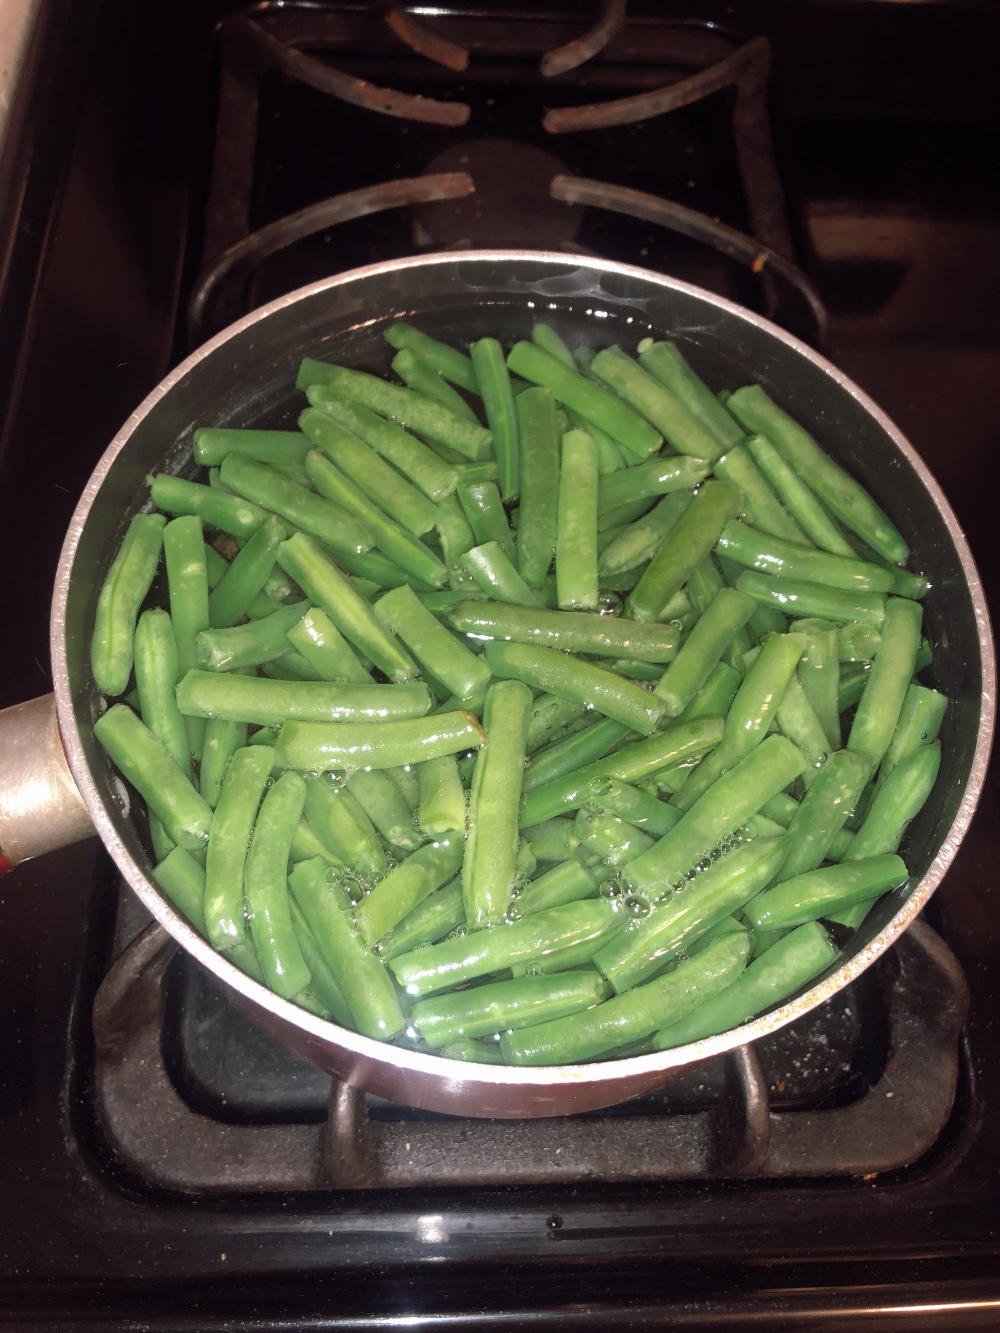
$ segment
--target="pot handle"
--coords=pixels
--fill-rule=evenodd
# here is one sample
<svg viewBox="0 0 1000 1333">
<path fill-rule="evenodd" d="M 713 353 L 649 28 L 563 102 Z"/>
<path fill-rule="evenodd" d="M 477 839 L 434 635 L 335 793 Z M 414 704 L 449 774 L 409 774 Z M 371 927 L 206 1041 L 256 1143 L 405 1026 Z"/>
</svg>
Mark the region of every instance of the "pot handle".
<svg viewBox="0 0 1000 1333">
<path fill-rule="evenodd" d="M 95 835 L 93 824 L 75 784 L 66 759 L 57 723 L 54 695 L 50 694 L 0 711 L 0 875 L 21 862 Z"/>
</svg>

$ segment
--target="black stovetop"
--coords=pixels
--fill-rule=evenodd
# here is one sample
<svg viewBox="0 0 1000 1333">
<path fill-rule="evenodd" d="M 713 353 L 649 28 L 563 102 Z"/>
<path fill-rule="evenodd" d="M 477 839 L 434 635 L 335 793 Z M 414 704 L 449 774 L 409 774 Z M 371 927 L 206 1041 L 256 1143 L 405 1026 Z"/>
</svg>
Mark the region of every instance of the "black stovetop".
<svg viewBox="0 0 1000 1333">
<path fill-rule="evenodd" d="M 926 916 L 965 971 L 972 1008 L 956 1043 L 962 987 L 930 936 L 916 932 L 839 1001 L 832 1029 L 811 1026 L 762 1050 L 758 1072 L 718 1064 L 649 1102 L 541 1132 L 426 1116 L 351 1098 L 262 1039 L 214 995 L 202 976 L 146 939 L 145 969 L 94 1018 L 94 997 L 119 947 L 146 923 L 95 842 L 27 863 L 0 883 L 0 1320 L 16 1328 L 810 1328 L 995 1328 L 1000 1318 L 1000 1064 L 995 1060 L 1000 936 L 994 880 L 1000 828 L 996 766 L 973 827 Z M 189 321 L 188 304 L 207 266 L 246 229 L 265 227 L 327 195 L 437 168 L 462 170 L 469 143 L 499 138 L 546 151 L 564 172 L 659 194 L 766 239 L 802 269 L 829 309 L 828 353 L 897 420 L 939 479 L 965 527 L 992 597 L 1000 582 L 994 534 L 1000 206 L 992 67 L 1000 16 L 991 5 L 870 3 L 632 4 L 627 32 L 593 65 L 547 84 L 525 57 L 579 32 L 568 7 L 443 6 L 425 10 L 425 25 L 472 49 L 469 71 L 454 75 L 409 54 L 363 6 L 334 6 L 340 68 L 378 84 L 472 107 L 466 126 L 415 125 L 342 106 L 270 69 L 259 80 L 260 134 L 245 145 L 250 185 L 210 187 L 217 101 L 229 77 L 216 60 L 215 20 L 238 6 L 85 0 L 44 4 L 0 185 L 3 285 L 0 295 L 0 561 L 6 648 L 0 707 L 48 689 L 47 604 L 63 530 L 91 467 L 128 412 L 215 319 L 331 270 L 464 238 L 472 222 L 458 209 L 413 220 L 401 210 L 327 228 L 220 288 L 206 327 Z M 775 160 L 787 193 L 787 232 L 749 202 L 731 141 L 732 91 L 655 121 L 591 135 L 539 131 L 540 109 L 607 100 L 663 81 L 662 41 L 724 55 L 755 35 L 769 38 Z M 599 210 L 532 209 L 529 196 L 517 213 L 545 238 L 668 270 L 801 320 L 803 306 L 697 242 Z M 747 1162 L 743 1103 L 726 1102 L 728 1083 L 755 1079 L 771 1096 L 765 1161 Z M 331 6 L 245 7 L 265 32 L 326 22 Z M 925 1113 L 946 1094 L 941 1122 L 896 1150 L 900 1104 Z M 845 1121 L 864 1125 L 861 1157 L 839 1157 Z M 896 1056 L 931 1066 L 924 1081 Z"/>
</svg>

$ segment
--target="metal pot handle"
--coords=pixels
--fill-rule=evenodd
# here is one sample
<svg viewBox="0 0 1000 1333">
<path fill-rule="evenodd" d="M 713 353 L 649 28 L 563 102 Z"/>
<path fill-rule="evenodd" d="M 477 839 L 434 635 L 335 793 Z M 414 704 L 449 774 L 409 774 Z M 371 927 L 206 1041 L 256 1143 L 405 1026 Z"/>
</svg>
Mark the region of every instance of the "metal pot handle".
<svg viewBox="0 0 1000 1333">
<path fill-rule="evenodd" d="M 0 711 L 0 875 L 33 856 L 71 844 L 95 834 L 94 827 L 68 767 L 57 723 L 54 694 L 48 694 Z"/>
</svg>

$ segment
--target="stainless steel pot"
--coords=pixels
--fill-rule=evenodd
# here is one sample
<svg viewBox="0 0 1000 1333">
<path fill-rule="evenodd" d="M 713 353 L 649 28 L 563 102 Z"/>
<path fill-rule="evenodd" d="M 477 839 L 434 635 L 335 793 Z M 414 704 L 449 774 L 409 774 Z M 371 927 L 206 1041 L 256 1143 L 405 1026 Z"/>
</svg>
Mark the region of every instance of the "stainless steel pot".
<svg viewBox="0 0 1000 1333">
<path fill-rule="evenodd" d="M 828 362 L 772 324 L 720 298 L 663 276 L 587 258 L 517 251 L 436 255 L 372 266 L 293 292 L 232 325 L 181 364 L 129 418 L 96 468 L 75 512 L 60 559 L 52 611 L 51 640 L 59 734 L 82 805 L 65 779 L 51 787 L 55 733 L 44 701 L 8 711 L 7 769 L 0 776 L 0 843 L 11 860 L 43 850 L 54 810 L 69 811 L 58 841 L 81 835 L 90 820 L 131 886 L 161 925 L 223 983 L 235 1002 L 277 1038 L 330 1073 L 388 1098 L 427 1109 L 490 1117 L 562 1115 L 620 1102 L 660 1086 L 685 1067 L 774 1030 L 829 998 L 881 955 L 921 910 L 949 867 L 974 811 L 985 774 L 994 720 L 995 666 L 987 609 L 975 565 L 952 511 L 919 456 L 878 408 Z M 98 588 L 128 520 L 146 501 L 145 478 L 152 470 L 189 471 L 191 436 L 197 425 L 292 425 L 301 405 L 291 385 L 304 354 L 382 372 L 387 362 L 382 330 L 403 316 L 435 336 L 461 343 L 490 332 L 509 345 L 540 318 L 554 322 L 572 342 L 634 344 L 646 334 L 674 337 L 711 384 L 722 387 L 756 380 L 812 430 L 890 512 L 911 545 L 914 565 L 934 581 L 926 607 L 937 684 L 952 700 L 942 734 L 943 759 L 937 788 L 904 847 L 914 878 L 874 910 L 843 962 L 790 1002 L 739 1029 L 679 1049 L 636 1058 L 577 1066 L 525 1070 L 463 1064 L 378 1043 L 312 1016 L 264 989 L 218 955 L 164 900 L 152 882 L 150 854 L 123 802 L 123 788 L 91 735 L 101 702 L 90 677 L 88 645 Z M 48 756 L 37 757 L 39 735 L 47 738 Z M 36 807 L 56 792 L 40 818 Z"/>
</svg>

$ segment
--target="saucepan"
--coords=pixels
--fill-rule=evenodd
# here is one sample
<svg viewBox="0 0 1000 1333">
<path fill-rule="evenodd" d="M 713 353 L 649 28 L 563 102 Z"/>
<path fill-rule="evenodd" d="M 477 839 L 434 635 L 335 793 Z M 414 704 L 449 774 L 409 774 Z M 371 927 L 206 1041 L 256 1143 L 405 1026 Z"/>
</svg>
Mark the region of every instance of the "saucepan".
<svg viewBox="0 0 1000 1333">
<path fill-rule="evenodd" d="M 96 830 L 126 881 L 161 925 L 272 1035 L 334 1076 L 394 1101 L 432 1110 L 487 1117 L 531 1117 L 570 1114 L 621 1102 L 652 1090 L 692 1065 L 766 1035 L 827 1000 L 873 963 L 914 920 L 943 878 L 969 825 L 985 776 L 994 719 L 995 664 L 986 603 L 970 550 L 949 505 L 918 454 L 877 406 L 830 363 L 771 323 L 725 299 L 656 273 L 584 257 L 514 251 L 438 254 L 374 265 L 310 285 L 249 314 L 192 354 L 137 408 L 101 458 L 75 510 L 59 563 L 50 623 L 55 697 L 10 709 L 0 720 L 0 847 L 10 863 Z M 293 387 L 297 364 L 304 355 L 384 373 L 388 359 L 382 330 L 398 317 L 457 345 L 490 333 L 509 346 L 541 319 L 556 325 L 568 342 L 633 347 L 644 335 L 675 338 L 697 370 L 717 389 L 758 381 L 872 491 L 911 544 L 913 567 L 931 578 L 925 625 L 934 650 L 934 683 L 951 700 L 942 732 L 942 764 L 933 797 L 909 831 L 904 849 L 912 879 L 880 902 L 830 971 L 787 1003 L 729 1032 L 670 1051 L 574 1066 L 525 1069 L 462 1063 L 369 1039 L 312 1015 L 266 990 L 215 952 L 163 897 L 151 878 L 152 854 L 91 728 L 103 705 L 90 674 L 88 646 L 98 590 L 130 517 L 147 502 L 146 476 L 155 470 L 190 473 L 192 432 L 200 425 L 292 426 L 302 405 Z"/>
</svg>

